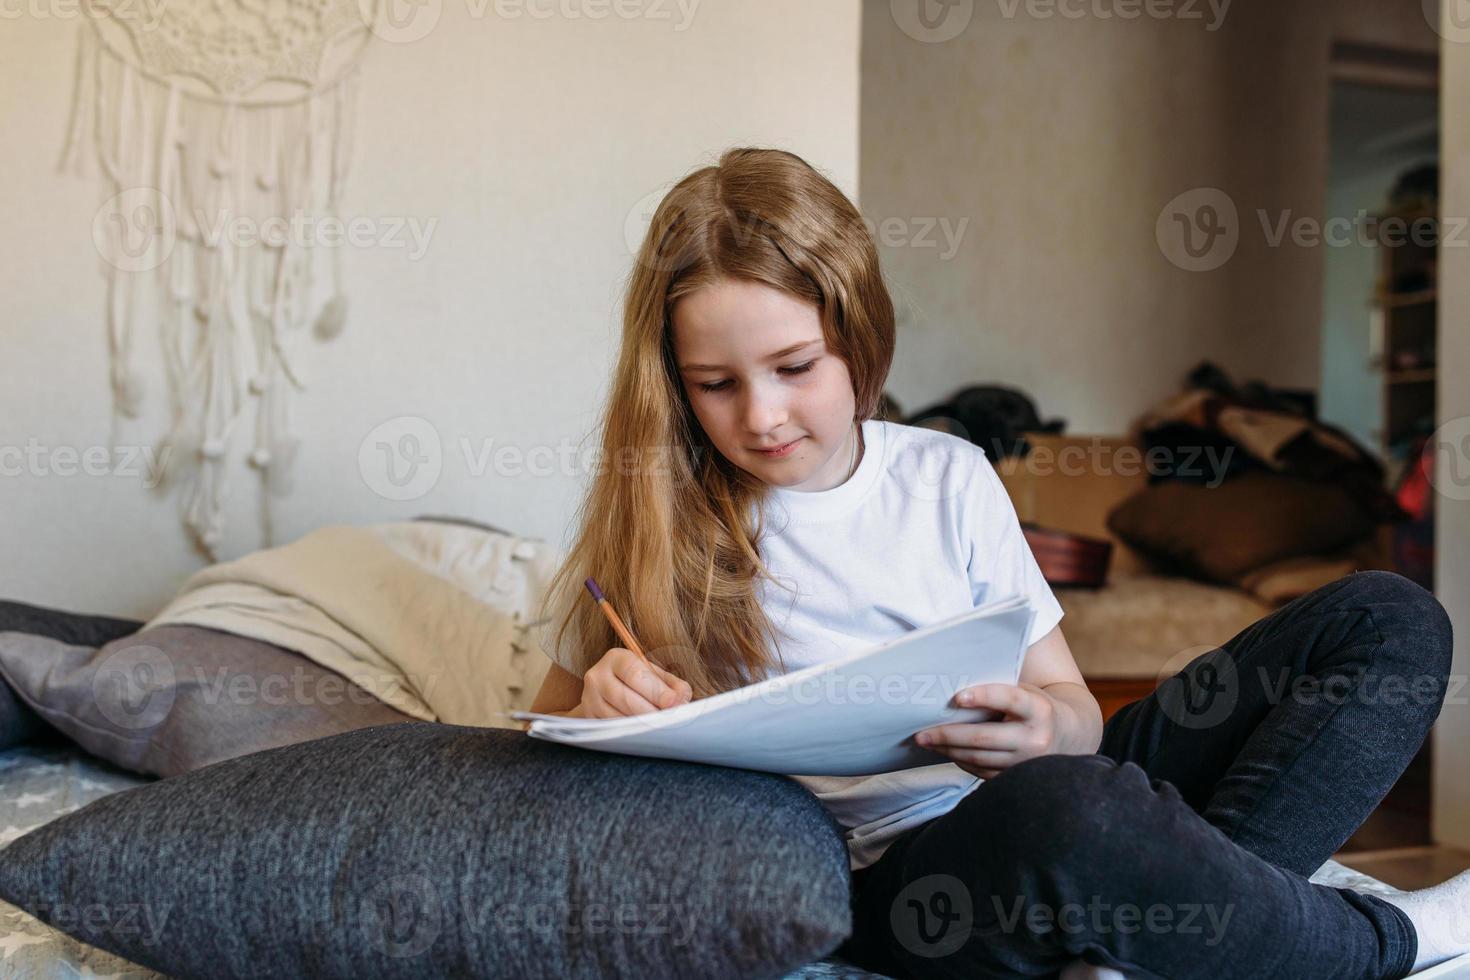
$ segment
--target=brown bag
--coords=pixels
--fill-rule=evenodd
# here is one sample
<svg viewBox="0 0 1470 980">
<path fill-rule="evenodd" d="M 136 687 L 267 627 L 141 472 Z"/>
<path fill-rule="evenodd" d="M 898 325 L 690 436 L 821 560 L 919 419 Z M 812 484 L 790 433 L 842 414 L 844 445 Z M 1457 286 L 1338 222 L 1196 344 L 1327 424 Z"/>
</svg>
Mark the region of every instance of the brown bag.
<svg viewBox="0 0 1470 980">
<path fill-rule="evenodd" d="M 1113 546 L 1109 541 L 1068 532 L 1044 528 L 1028 522 L 1022 522 L 1023 534 L 1048 584 L 1097 588 L 1105 585 L 1108 566 Z"/>
</svg>

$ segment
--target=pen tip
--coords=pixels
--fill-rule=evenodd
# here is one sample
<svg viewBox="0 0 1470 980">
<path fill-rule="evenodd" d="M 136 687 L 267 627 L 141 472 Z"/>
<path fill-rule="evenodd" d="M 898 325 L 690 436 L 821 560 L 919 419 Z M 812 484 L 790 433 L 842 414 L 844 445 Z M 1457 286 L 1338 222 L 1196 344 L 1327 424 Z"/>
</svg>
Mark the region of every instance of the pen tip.
<svg viewBox="0 0 1470 980">
<path fill-rule="evenodd" d="M 600 602 L 604 600 L 604 595 L 593 577 L 589 576 L 584 583 L 586 587 L 596 601 Z"/>
</svg>

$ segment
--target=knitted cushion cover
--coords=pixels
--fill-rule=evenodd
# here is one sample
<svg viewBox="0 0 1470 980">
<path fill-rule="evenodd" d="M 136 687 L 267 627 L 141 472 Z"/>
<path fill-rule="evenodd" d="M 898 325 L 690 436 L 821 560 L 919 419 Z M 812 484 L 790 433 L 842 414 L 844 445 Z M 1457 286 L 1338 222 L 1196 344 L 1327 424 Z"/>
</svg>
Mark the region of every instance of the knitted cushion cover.
<svg viewBox="0 0 1470 980">
<path fill-rule="evenodd" d="M 79 939 L 174 977 L 509 977 L 514 976 L 779 977 L 834 950 L 850 931 L 848 857 L 838 829 L 817 799 L 787 777 L 711 766 L 585 752 L 505 730 L 414 722 L 368 728 L 248 755 L 102 798 L 14 841 L 0 863 L 0 896 Z"/>
</svg>

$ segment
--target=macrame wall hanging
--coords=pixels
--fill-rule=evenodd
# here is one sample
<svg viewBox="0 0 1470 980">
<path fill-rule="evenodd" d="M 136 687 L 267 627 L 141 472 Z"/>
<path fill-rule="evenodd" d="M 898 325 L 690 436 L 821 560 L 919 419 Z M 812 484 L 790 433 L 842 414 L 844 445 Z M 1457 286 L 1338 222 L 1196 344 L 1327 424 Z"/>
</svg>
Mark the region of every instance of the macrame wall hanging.
<svg viewBox="0 0 1470 980">
<path fill-rule="evenodd" d="M 72 111 L 58 170 L 87 176 L 87 160 L 96 157 L 108 197 L 92 230 L 106 280 L 106 321 L 113 397 L 112 444 L 117 445 L 119 419 L 139 417 L 146 397 L 139 328 L 157 327 L 172 422 L 157 448 L 166 488 L 177 492 L 182 520 L 200 550 L 217 561 L 237 424 L 247 418 L 254 431 L 241 454 L 260 475 L 263 540 L 273 542 L 270 499 L 285 493 L 300 440 L 291 432 L 288 395 L 304 386 L 299 361 L 302 337 L 331 340 L 346 323 L 341 244 L 318 250 L 312 236 L 291 230 L 338 214 L 351 162 L 360 63 L 376 14 L 354 0 L 171 0 L 144 8 L 134 0 L 92 0 L 79 35 Z M 319 264 L 329 265 L 329 283 L 318 289 Z"/>
</svg>

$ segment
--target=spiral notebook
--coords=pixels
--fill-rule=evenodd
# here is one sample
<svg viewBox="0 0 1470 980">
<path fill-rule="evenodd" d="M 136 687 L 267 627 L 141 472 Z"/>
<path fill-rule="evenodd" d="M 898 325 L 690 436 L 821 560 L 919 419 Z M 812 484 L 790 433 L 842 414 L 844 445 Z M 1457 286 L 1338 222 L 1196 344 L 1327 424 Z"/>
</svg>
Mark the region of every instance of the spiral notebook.
<svg viewBox="0 0 1470 980">
<path fill-rule="evenodd" d="M 531 723 L 528 736 L 604 752 L 689 761 L 793 775 L 863 775 L 945 763 L 949 758 L 917 746 L 913 734 L 939 724 L 993 720 L 998 714 L 990 709 L 956 707 L 952 698 L 959 689 L 983 683 L 1017 683 L 1035 610 L 1020 596 L 1000 599 L 940 622 L 924 626 L 852 655 L 767 679 L 762 682 L 656 712 L 608 719 L 582 719 L 518 711 L 509 716 Z"/>
</svg>

